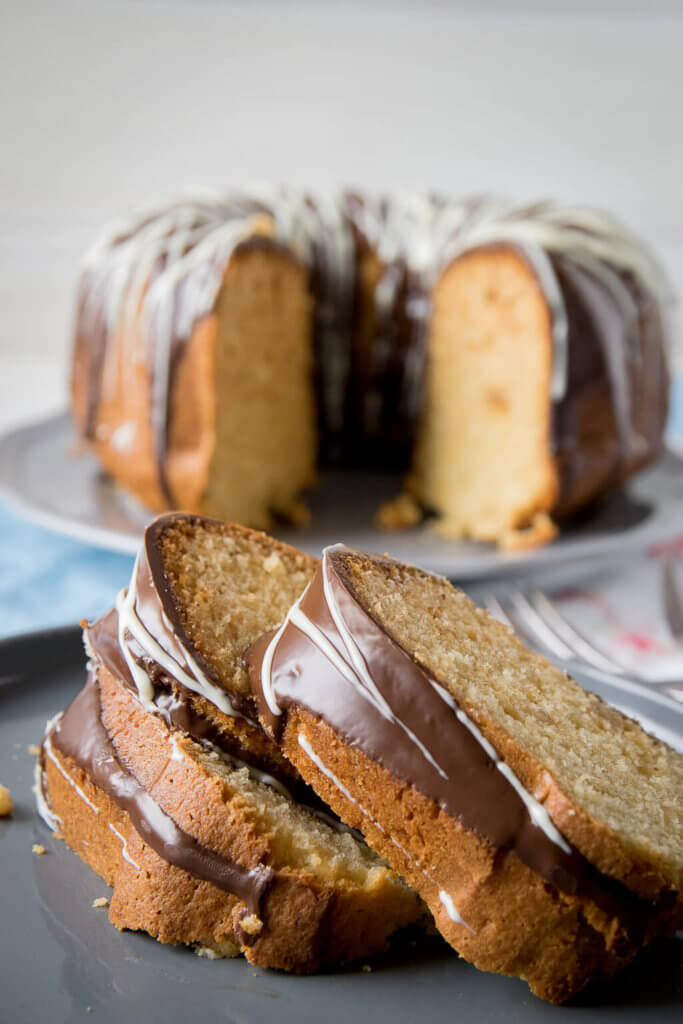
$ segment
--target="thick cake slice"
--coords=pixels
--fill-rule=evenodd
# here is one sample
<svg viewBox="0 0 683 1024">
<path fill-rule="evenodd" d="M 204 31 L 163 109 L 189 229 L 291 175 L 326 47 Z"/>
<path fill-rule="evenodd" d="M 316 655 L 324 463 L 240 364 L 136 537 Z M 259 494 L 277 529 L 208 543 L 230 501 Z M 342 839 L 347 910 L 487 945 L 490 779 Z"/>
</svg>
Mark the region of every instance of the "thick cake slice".
<svg viewBox="0 0 683 1024">
<path fill-rule="evenodd" d="M 354 834 L 334 818 L 258 724 L 241 654 L 268 627 L 278 623 L 313 575 L 316 561 L 255 531 L 188 516 L 168 515 L 149 526 L 129 587 L 119 595 L 114 609 L 84 631 L 90 662 L 87 687 L 46 732 L 37 794 L 44 817 L 88 864 L 114 887 L 109 916 L 118 927 L 145 930 L 163 942 L 194 944 L 232 955 L 241 951 L 255 964 L 302 972 L 381 951 L 399 928 L 426 918 L 423 902 Z"/>
<path fill-rule="evenodd" d="M 84 630 L 90 655 L 132 688 L 147 709 L 162 715 L 169 724 L 244 756 L 268 771 L 297 775 L 257 722 L 257 713 L 242 654 L 263 632 L 279 624 L 312 577 L 318 561 L 257 531 L 197 516 L 175 513 L 160 516 L 147 528 L 128 589 L 120 593 L 111 612 Z"/>
<path fill-rule="evenodd" d="M 169 729 L 160 717 L 145 712 L 137 699 L 106 668 L 91 673 L 85 688 L 64 714 L 48 728 L 43 747 L 43 799 L 49 821 L 73 848 L 113 889 L 109 914 L 116 927 L 146 931 L 164 943 L 197 945 L 231 957 L 241 951 L 254 964 L 299 972 L 370 955 L 385 948 L 392 933 L 422 916 L 419 900 L 360 840 L 329 817 L 296 803 L 280 781 Z"/>
<path fill-rule="evenodd" d="M 369 842 L 425 899 L 441 932 L 461 955 L 483 969 L 524 977 L 535 994 L 555 1002 L 564 1001 L 594 977 L 612 975 L 655 935 L 673 932 L 682 920 L 683 838 L 683 758 L 519 643 L 517 639 L 443 579 L 387 559 L 359 554 L 339 545 L 327 550 L 312 582 L 279 629 L 258 642 L 247 655 L 263 721 L 298 771 L 347 823 L 361 830 Z"/>
</svg>

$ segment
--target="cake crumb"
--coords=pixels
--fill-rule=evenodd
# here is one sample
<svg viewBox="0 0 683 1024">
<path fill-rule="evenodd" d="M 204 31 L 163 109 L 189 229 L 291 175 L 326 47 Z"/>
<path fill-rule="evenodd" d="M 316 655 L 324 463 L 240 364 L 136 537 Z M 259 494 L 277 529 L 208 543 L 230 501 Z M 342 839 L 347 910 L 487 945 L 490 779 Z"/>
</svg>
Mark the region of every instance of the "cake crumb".
<svg viewBox="0 0 683 1024">
<path fill-rule="evenodd" d="M 371 973 L 372 971 L 372 966 L 369 964 L 363 964 L 362 967 L 362 971 L 366 973 Z"/>
<path fill-rule="evenodd" d="M 92 907 L 98 909 L 105 908 L 109 906 L 109 899 L 106 897 L 96 897 L 92 903 Z"/>
<path fill-rule="evenodd" d="M 511 529 L 504 532 L 499 539 L 499 548 L 504 551 L 520 551 L 534 548 L 550 542 L 557 536 L 557 527 L 546 513 L 537 513 L 528 527 L 520 529 Z"/>
<path fill-rule="evenodd" d="M 28 745 L 27 750 L 27 754 L 34 756 L 40 756 L 40 746 L 32 743 Z"/>
<path fill-rule="evenodd" d="M 375 517 L 376 525 L 381 529 L 392 531 L 397 531 L 409 528 L 418 524 L 422 518 L 422 513 L 420 507 L 412 496 L 406 493 L 402 493 L 397 497 L 382 504 Z"/>
<path fill-rule="evenodd" d="M 265 558 L 263 564 L 263 568 L 270 574 L 275 574 L 282 575 L 284 572 L 284 566 L 278 552 L 273 552 Z"/>
<path fill-rule="evenodd" d="M 258 935 L 263 928 L 263 921 L 254 913 L 253 913 L 241 918 L 239 922 L 240 928 L 249 935 Z"/>
<path fill-rule="evenodd" d="M 34 843 L 32 847 L 32 852 L 37 855 L 43 855 L 47 853 L 46 849 L 43 844 Z"/>
<path fill-rule="evenodd" d="M 210 960 L 223 959 L 222 955 L 210 947 L 201 946 L 196 948 L 196 956 Z"/>
<path fill-rule="evenodd" d="M 5 817 L 10 815 L 13 810 L 13 801 L 9 789 L 3 785 L 0 784 L 0 817 Z"/>
</svg>

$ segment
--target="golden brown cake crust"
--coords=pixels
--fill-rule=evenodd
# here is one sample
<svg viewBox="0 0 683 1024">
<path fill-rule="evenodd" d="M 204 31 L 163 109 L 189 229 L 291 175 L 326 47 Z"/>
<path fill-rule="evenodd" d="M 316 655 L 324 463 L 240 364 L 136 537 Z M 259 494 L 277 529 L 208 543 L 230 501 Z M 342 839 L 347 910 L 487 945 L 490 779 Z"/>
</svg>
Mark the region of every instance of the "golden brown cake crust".
<svg viewBox="0 0 683 1024">
<path fill-rule="evenodd" d="M 52 748 L 52 757 L 45 757 L 47 793 L 52 810 L 60 819 L 60 831 L 70 847 L 114 888 L 109 910 L 110 920 L 119 928 L 142 929 L 167 944 L 196 944 L 220 950 L 242 951 L 253 964 L 304 973 L 328 964 L 368 956 L 385 948 L 393 932 L 423 916 L 415 895 L 381 870 L 374 885 L 365 889 L 349 882 L 328 883 L 304 871 L 275 866 L 275 878 L 264 895 L 253 935 L 240 924 L 248 915 L 245 903 L 209 882 L 198 879 L 163 859 L 142 840 L 125 813 L 71 759 Z M 194 744 L 175 735 L 176 750 L 187 750 L 189 756 L 170 759 L 170 733 L 162 721 L 144 711 L 106 669 L 99 670 L 102 718 L 121 760 L 180 827 L 206 847 L 250 868 L 273 860 L 271 838 L 260 830 L 243 799 L 192 755 Z"/>
<path fill-rule="evenodd" d="M 152 342 L 139 316 L 127 311 L 117 332 L 108 339 L 105 350 L 107 388 L 102 388 L 97 404 L 95 421 L 90 426 L 90 436 L 85 436 L 93 376 L 90 364 L 97 350 L 84 328 L 75 341 L 71 380 L 71 403 L 74 419 L 85 444 L 90 446 L 110 475 L 152 510 L 160 512 L 172 507 L 195 513 L 216 511 L 206 505 L 216 446 L 217 414 L 217 351 L 221 290 L 214 309 L 195 323 L 190 335 L 175 352 L 168 401 L 168 430 L 165 469 L 172 502 L 164 489 L 152 423 L 152 393 L 154 385 Z M 281 267 L 294 278 L 303 294 L 307 294 L 307 271 L 284 246 L 259 234 L 235 250 L 223 273 L 223 289 L 227 289 L 244 268 L 264 266 Z M 256 526 L 268 525 L 268 509 L 262 512 L 262 522 L 253 522 Z M 312 483 L 313 466 L 302 485 Z M 251 357 L 245 350 L 245 361 Z"/>
<path fill-rule="evenodd" d="M 643 944 L 628 936 L 628 912 L 622 918 L 606 913 L 589 900 L 581 900 L 561 892 L 523 864 L 512 852 L 500 852 L 446 814 L 436 803 L 395 777 L 360 751 L 347 746 L 327 724 L 303 709 L 291 708 L 282 737 L 282 749 L 309 784 L 346 823 L 362 831 L 370 845 L 426 900 L 439 930 L 464 958 L 484 970 L 525 978 L 534 994 L 552 1002 L 562 1003 L 596 977 L 609 977 L 629 963 Z M 681 901 L 676 907 L 666 906 L 648 922 L 648 938 L 674 932 L 683 919 Z M 353 802 L 306 756 L 298 741 L 301 732 L 326 766 L 353 795 Z M 439 896 L 442 890 L 449 893 L 466 925 L 453 922 Z M 599 826 L 592 822 L 584 852 L 594 849 Z M 606 842 L 603 859 L 619 864 Z M 572 838 L 575 843 L 584 823 L 580 820 Z M 556 809 L 558 801 L 549 800 L 548 810 Z M 570 820 L 572 812 L 564 803 Z"/>
</svg>

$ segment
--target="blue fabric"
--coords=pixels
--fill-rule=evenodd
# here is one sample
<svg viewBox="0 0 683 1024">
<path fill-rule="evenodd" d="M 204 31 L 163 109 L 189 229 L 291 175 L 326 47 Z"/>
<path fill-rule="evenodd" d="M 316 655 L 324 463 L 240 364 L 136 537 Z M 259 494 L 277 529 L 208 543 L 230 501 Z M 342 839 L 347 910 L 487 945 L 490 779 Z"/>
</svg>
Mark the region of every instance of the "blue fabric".
<svg viewBox="0 0 683 1024">
<path fill-rule="evenodd" d="M 0 637 L 77 622 L 83 618 L 93 619 L 110 607 L 118 590 L 128 582 L 134 564 L 131 556 L 107 552 L 45 530 L 21 518 L 6 504 L 0 502 Z"/>
</svg>

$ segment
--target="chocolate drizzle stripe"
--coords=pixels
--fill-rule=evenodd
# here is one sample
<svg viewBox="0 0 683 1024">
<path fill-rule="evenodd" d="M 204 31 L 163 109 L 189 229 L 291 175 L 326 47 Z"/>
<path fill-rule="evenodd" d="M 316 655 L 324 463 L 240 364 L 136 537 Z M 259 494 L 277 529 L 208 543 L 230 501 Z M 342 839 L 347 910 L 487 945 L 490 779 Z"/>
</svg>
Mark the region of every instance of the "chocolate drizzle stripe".
<svg viewBox="0 0 683 1024">
<path fill-rule="evenodd" d="M 258 913 L 263 895 L 274 877 L 273 871 L 265 865 L 248 868 L 206 847 L 182 829 L 120 761 L 112 741 L 101 719 L 99 688 L 95 673 L 91 671 L 85 686 L 45 739 L 60 753 L 72 759 L 88 776 L 93 783 L 107 794 L 130 818 L 132 824 L 143 840 L 163 859 L 197 878 L 207 881 L 245 902 L 252 912 Z M 100 812 L 83 793 L 79 793 L 93 811 Z"/>
<path fill-rule="evenodd" d="M 526 789 L 456 702 L 391 638 L 354 598 L 338 554 L 340 547 L 327 549 L 314 579 L 277 634 L 264 637 L 247 652 L 246 658 L 263 719 L 276 735 L 284 728 L 283 712 L 292 706 L 304 707 L 327 722 L 344 740 L 435 801 L 451 815 L 497 848 L 514 851 L 527 866 L 566 893 L 589 895 L 603 905 L 617 897 L 633 907 L 652 907 L 615 880 L 603 875 L 561 835 L 540 803 Z"/>
</svg>

